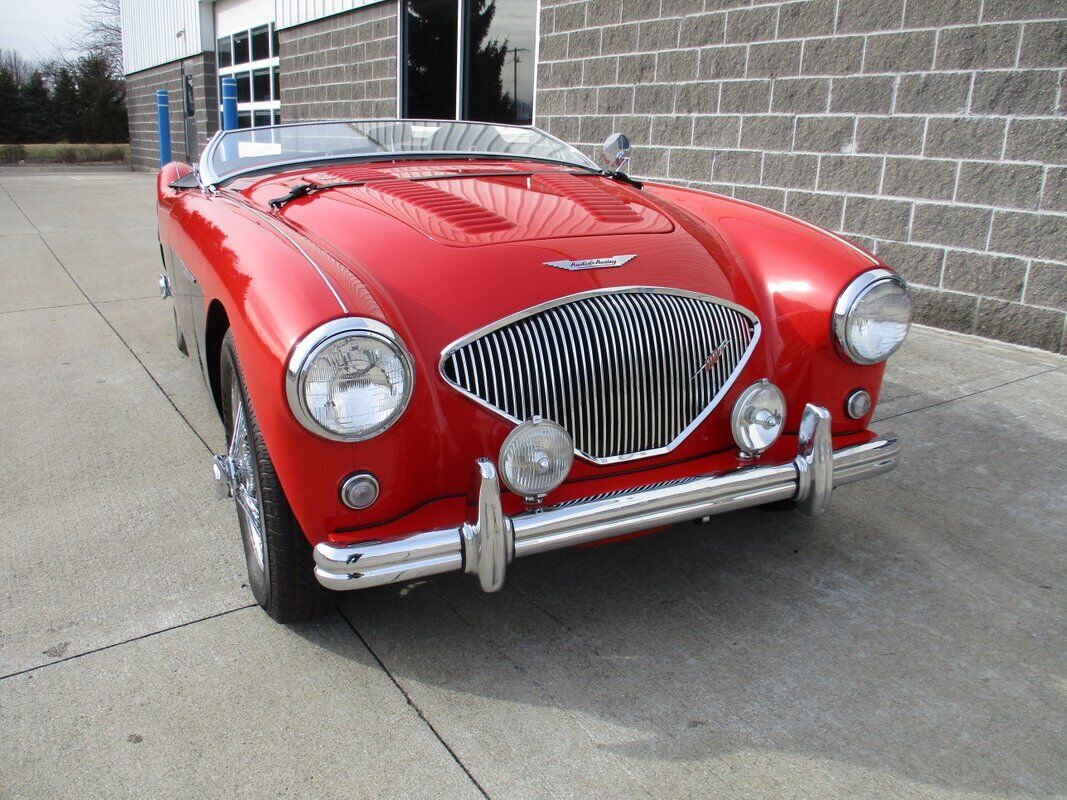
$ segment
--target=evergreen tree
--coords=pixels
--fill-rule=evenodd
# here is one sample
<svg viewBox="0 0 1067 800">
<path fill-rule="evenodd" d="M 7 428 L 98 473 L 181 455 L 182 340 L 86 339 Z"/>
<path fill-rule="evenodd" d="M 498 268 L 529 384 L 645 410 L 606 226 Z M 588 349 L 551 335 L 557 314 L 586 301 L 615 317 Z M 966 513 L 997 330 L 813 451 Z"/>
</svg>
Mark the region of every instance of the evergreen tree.
<svg viewBox="0 0 1067 800">
<path fill-rule="evenodd" d="M 53 121 L 51 96 L 43 74 L 40 70 L 34 69 L 20 88 L 20 97 L 23 115 L 23 134 L 27 142 L 49 142 L 55 140 L 56 133 Z"/>
<path fill-rule="evenodd" d="M 98 142 L 128 142 L 128 124 L 121 82 L 113 77 L 111 66 L 106 56 L 99 53 L 91 53 L 81 57 L 77 63 L 77 84 L 80 112 L 80 127 L 85 141 Z"/>
<path fill-rule="evenodd" d="M 61 66 L 56 69 L 53 81 L 53 88 L 51 102 L 54 127 L 58 138 L 71 142 L 78 142 L 83 140 L 80 125 L 80 100 L 74 76 L 69 68 Z"/>
<path fill-rule="evenodd" d="M 0 63 L 0 143 L 18 143 L 24 141 L 24 125 L 22 105 L 19 84 L 14 74 L 6 63 Z"/>
<path fill-rule="evenodd" d="M 433 119 L 449 119 L 455 116 L 455 58 L 442 58 L 442 54 L 455 53 L 456 29 L 456 3 L 452 0 L 407 0 L 407 43 L 408 115 Z"/>
<path fill-rule="evenodd" d="M 492 39 L 486 41 L 496 13 L 496 0 L 477 0 L 471 5 L 468 23 L 468 51 L 470 59 L 467 78 L 469 118 L 478 121 L 507 123 L 517 121 L 515 100 L 503 87 L 503 75 L 509 50 L 509 42 Z"/>
</svg>

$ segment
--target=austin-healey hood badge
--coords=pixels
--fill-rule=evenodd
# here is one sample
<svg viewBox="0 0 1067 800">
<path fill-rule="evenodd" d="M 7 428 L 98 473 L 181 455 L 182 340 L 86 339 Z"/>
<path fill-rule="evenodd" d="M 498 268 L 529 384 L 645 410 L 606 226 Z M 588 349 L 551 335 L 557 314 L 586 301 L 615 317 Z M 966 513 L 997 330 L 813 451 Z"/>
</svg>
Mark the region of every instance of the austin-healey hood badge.
<svg viewBox="0 0 1067 800">
<path fill-rule="evenodd" d="M 605 257 L 576 260 L 567 260 L 544 262 L 544 265 L 570 271 L 620 267 L 636 257 L 636 254 L 628 254 Z"/>
<path fill-rule="evenodd" d="M 733 341 L 728 339 L 724 341 L 707 356 L 704 362 L 692 376 L 690 380 L 694 380 L 701 374 L 706 372 L 710 373 L 721 359 L 726 349 Z"/>
</svg>

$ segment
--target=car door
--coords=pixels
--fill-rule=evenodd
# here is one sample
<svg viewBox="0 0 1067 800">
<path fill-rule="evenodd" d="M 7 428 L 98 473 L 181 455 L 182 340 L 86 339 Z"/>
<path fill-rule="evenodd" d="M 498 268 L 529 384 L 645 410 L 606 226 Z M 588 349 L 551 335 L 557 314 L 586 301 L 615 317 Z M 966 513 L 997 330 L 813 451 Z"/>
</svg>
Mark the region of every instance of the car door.
<svg viewBox="0 0 1067 800">
<path fill-rule="evenodd" d="M 180 257 L 171 251 L 172 270 L 170 270 L 176 311 L 181 329 L 190 355 L 199 360 L 199 337 L 198 310 L 203 301 L 196 303 L 196 297 L 202 296 L 195 277 Z"/>
</svg>

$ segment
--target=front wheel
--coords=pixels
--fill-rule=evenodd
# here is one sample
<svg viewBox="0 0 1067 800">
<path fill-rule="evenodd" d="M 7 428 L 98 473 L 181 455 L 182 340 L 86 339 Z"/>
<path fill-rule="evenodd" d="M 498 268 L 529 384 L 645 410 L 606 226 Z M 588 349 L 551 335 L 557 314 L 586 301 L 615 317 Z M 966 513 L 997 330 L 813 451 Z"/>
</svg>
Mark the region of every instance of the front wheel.
<svg viewBox="0 0 1067 800">
<path fill-rule="evenodd" d="M 251 406 L 232 335 L 229 331 L 225 334 L 220 357 L 220 382 L 223 418 L 228 444 L 227 460 L 242 538 L 251 590 L 256 600 L 273 619 L 285 623 L 305 620 L 318 616 L 333 607 L 334 595 L 319 585 L 314 577 L 312 549 L 293 515 L 274 469 Z"/>
</svg>

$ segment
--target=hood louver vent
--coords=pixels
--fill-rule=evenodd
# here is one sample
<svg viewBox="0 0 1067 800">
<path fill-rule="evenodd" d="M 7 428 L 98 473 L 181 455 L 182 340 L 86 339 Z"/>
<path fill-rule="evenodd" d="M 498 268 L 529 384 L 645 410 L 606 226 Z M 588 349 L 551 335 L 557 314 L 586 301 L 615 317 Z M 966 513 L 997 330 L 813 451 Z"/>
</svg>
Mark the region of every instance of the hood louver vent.
<svg viewBox="0 0 1067 800">
<path fill-rule="evenodd" d="M 627 204 L 604 189 L 599 181 L 572 175 L 561 174 L 538 176 L 533 185 L 543 187 L 552 193 L 564 197 L 577 205 L 598 221 L 617 224 L 636 223 L 641 221 L 641 216 Z"/>
<path fill-rule="evenodd" d="M 422 182 L 413 182 L 401 180 L 375 181 L 365 187 L 367 191 L 371 191 L 395 198 L 432 216 L 452 227 L 467 234 L 480 234 L 504 231 L 515 227 L 514 223 L 490 210 Z"/>
</svg>

